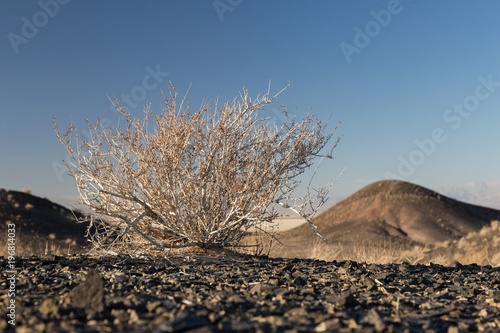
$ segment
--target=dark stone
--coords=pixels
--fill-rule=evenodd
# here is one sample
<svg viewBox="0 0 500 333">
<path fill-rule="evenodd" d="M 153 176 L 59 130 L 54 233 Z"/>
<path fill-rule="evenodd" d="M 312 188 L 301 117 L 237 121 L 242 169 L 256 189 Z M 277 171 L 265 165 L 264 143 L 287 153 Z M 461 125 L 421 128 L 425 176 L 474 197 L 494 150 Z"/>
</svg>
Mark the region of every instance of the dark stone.
<svg viewBox="0 0 500 333">
<path fill-rule="evenodd" d="M 92 314 L 96 312 L 102 312 L 104 309 L 104 286 L 102 278 L 99 272 L 95 269 L 90 269 L 84 282 L 79 285 L 72 290 L 71 297 L 71 303 L 73 307 L 77 307 L 84 308 L 88 314 Z"/>
<path fill-rule="evenodd" d="M 297 287 L 305 286 L 307 284 L 306 280 L 305 280 L 300 276 L 299 276 L 295 278 L 292 283 L 295 286 L 299 286 Z"/>
<path fill-rule="evenodd" d="M 184 312 L 180 314 L 171 320 L 163 324 L 159 327 L 157 331 L 158 333 L 169 332 L 178 332 L 190 330 L 201 327 L 210 325 L 210 321 L 204 317 L 200 316 L 193 312 L 189 311 L 190 312 Z"/>
<path fill-rule="evenodd" d="M 500 290 L 493 290 L 495 291 L 491 291 L 491 295 L 493 299 L 496 303 L 500 303 Z"/>
<path fill-rule="evenodd" d="M 15 325 L 22 329 L 35 328 L 45 331 L 61 331 L 194 332 L 227 331 L 256 332 L 309 332 L 313 331 L 358 332 L 406 332 L 489 331 L 498 326 L 500 295 L 500 269 L 470 265 L 461 268 L 404 264 L 374 265 L 344 261 L 336 265 L 315 260 L 254 258 L 237 262 L 223 259 L 209 260 L 198 259 L 186 261 L 177 266 L 158 259 L 149 262 L 120 257 L 96 258 L 82 256 L 58 259 L 58 263 L 50 263 L 45 259 L 33 258 L 17 261 L 19 269 L 16 300 L 17 311 L 22 314 Z M 100 271 L 92 269 L 86 274 L 82 267 L 99 267 Z M 6 258 L 0 258 L 0 265 L 6 265 Z M 4 306 L 0 311 L 0 316 L 6 317 Z M 90 318 L 88 314 L 101 311 Z M 104 299 L 104 285 L 107 293 Z M 69 293 L 69 302 L 65 301 Z"/>
</svg>

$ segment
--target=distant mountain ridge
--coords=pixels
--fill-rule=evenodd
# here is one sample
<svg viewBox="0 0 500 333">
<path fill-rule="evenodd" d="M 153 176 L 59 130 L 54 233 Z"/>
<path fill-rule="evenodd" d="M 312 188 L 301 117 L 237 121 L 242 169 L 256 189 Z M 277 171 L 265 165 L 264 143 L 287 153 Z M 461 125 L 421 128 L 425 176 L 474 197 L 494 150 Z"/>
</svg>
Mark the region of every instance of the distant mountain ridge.
<svg viewBox="0 0 500 333">
<path fill-rule="evenodd" d="M 436 190 L 444 195 L 448 196 L 457 200 L 473 204 L 496 209 L 500 209 L 500 181 L 489 183 L 482 182 L 470 183 L 462 185 L 450 185 L 437 187 Z"/>
<path fill-rule="evenodd" d="M 335 205 L 316 217 L 313 221 L 317 226 L 320 233 L 332 244 L 338 243 L 349 244 L 364 242 L 389 242 L 411 246 L 421 244 L 435 244 L 439 242 L 460 238 L 471 232 L 480 230 L 484 226 L 488 225 L 494 220 L 500 220 L 500 210 L 491 209 L 461 202 L 447 197 L 429 189 L 407 182 L 395 180 L 383 180 L 368 185 Z M 317 241 L 308 225 L 304 224 L 295 228 L 282 233 L 282 241 L 287 245 L 306 247 Z"/>
</svg>

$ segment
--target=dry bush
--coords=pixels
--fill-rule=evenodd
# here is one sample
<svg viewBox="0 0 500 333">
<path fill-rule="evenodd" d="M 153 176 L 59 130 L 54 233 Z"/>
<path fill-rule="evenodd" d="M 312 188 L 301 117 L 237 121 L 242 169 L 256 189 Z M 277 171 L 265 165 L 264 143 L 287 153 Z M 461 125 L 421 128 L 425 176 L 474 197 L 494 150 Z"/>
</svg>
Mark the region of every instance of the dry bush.
<svg viewBox="0 0 500 333">
<path fill-rule="evenodd" d="M 98 231 L 88 234 L 96 248 L 120 251 L 144 250 L 146 245 L 153 245 L 161 250 L 194 246 L 206 247 L 237 246 L 248 231 L 260 231 L 272 235 L 267 228 L 278 215 L 275 204 L 291 209 L 305 219 L 317 234 L 310 220 L 320 206 L 328 200 L 333 181 L 312 193 L 308 186 L 306 195 L 298 200 L 292 196 L 300 183 L 297 177 L 313 166 L 317 158 L 331 158 L 340 136 L 326 154 L 321 153 L 331 139 L 338 126 L 326 133 L 327 124 L 308 114 L 301 122 L 290 116 L 282 104 L 282 113 L 286 121 L 279 127 L 272 125 L 269 119 L 258 114 L 280 94 L 270 98 L 269 93 L 252 101 L 244 88 L 239 101 L 227 102 L 221 106 L 206 104 L 192 114 L 184 98 L 179 101 L 174 87 L 170 86 L 161 114 L 154 114 L 148 106 L 144 110 L 144 116 L 141 120 L 126 112 L 117 99 L 115 107 L 124 122 L 117 127 L 105 126 L 98 120 L 93 124 L 87 121 L 88 130 L 85 136 L 78 136 L 74 122 L 63 133 L 59 132 L 54 119 L 54 128 L 59 139 L 71 156 L 71 160 L 64 162 L 78 189 L 82 203 L 95 212 L 90 225 Z"/>
</svg>

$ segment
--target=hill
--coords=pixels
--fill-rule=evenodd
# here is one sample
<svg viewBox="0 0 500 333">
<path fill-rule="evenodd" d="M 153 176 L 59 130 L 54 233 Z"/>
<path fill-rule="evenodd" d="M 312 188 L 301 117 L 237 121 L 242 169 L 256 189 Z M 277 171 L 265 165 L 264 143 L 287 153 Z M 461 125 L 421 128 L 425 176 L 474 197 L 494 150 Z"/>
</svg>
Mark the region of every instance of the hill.
<svg viewBox="0 0 500 333">
<path fill-rule="evenodd" d="M 89 244 L 84 236 L 88 225 L 80 223 L 76 223 L 76 218 L 81 218 L 85 216 L 79 212 L 74 212 L 62 206 L 43 198 L 38 197 L 25 192 L 4 189 L 0 189 L 0 231 L 2 239 L 7 238 L 7 225 L 11 223 L 15 223 L 16 239 L 16 250 L 17 254 L 26 254 L 32 252 L 42 254 L 48 249 L 53 253 L 57 248 L 60 252 L 67 253 L 83 252 Z"/>
<path fill-rule="evenodd" d="M 318 231 L 327 238 L 330 245 L 355 246 L 362 244 L 389 244 L 395 247 L 408 248 L 418 245 L 430 245 L 451 240 L 457 240 L 472 232 L 476 232 L 488 225 L 494 220 L 500 220 L 500 211 L 484 207 L 464 203 L 444 196 L 425 188 L 408 182 L 393 180 L 384 180 L 370 184 L 332 207 L 312 220 L 318 227 Z M 280 239 L 285 245 L 292 246 L 287 252 L 302 256 L 319 242 L 307 224 L 303 224 L 293 229 L 283 232 Z"/>
</svg>

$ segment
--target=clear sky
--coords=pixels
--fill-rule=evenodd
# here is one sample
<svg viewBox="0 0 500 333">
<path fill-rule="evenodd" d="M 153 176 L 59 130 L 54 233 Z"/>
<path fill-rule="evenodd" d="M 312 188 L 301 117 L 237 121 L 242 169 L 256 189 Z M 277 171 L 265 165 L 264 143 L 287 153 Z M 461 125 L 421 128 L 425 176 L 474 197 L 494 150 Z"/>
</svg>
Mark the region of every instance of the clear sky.
<svg viewBox="0 0 500 333">
<path fill-rule="evenodd" d="M 0 188 L 31 189 L 34 194 L 65 203 L 77 194 L 73 181 L 58 167 L 67 154 L 52 130 L 52 115 L 61 127 L 73 120 L 81 127 L 85 118 L 94 121 L 98 117 L 114 122 L 118 119 L 106 95 L 116 96 L 137 115 L 148 101 L 157 112 L 169 80 L 183 94 L 191 84 L 188 100 L 195 109 L 205 99 L 234 99 L 245 85 L 252 97 L 265 92 L 271 79 L 271 93 L 279 92 L 290 80 L 291 86 L 278 98 L 274 108 L 283 103 L 300 118 L 309 108 L 322 119 L 343 122 L 337 133 L 345 135 L 334 153 L 335 159 L 325 165 L 319 176 L 320 181 L 336 176 L 346 167 L 334 190 L 336 196 L 346 196 L 373 181 L 389 178 L 402 179 L 432 188 L 477 182 L 492 183 L 500 181 L 500 42 L 500 3 L 495 1 L 337 1 L 255 0 L 103 1 L 51 0 L 31 1 L 1 0 L 0 8 Z"/>
</svg>

